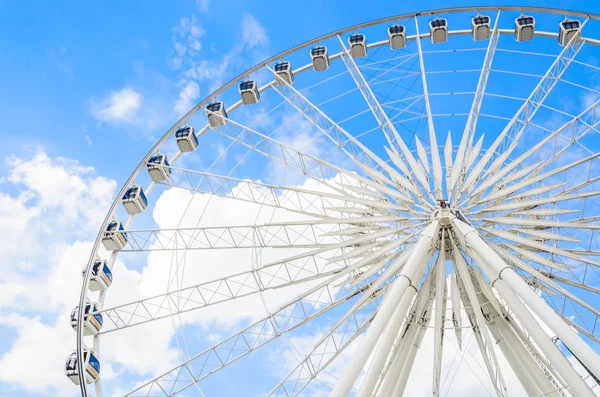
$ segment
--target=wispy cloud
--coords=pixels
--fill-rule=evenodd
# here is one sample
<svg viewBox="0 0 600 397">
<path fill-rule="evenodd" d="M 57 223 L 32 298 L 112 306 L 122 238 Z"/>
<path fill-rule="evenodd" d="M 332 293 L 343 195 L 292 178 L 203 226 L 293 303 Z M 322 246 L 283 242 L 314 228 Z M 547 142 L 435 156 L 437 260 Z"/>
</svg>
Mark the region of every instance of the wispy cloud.
<svg viewBox="0 0 600 397">
<path fill-rule="evenodd" d="M 200 39 L 204 36 L 205 31 L 199 23 L 196 16 L 192 14 L 191 18 L 185 17 L 181 18 L 179 24 L 173 28 L 173 33 L 172 37 L 173 47 L 170 53 L 169 65 L 172 69 L 176 70 L 180 69 L 188 58 L 193 59 L 197 53 L 201 50 L 202 46 Z"/>
<path fill-rule="evenodd" d="M 48 61 L 49 59 L 50 64 L 56 67 L 70 79 L 73 80 L 74 76 L 70 60 L 67 56 L 67 47 L 61 47 L 59 48 L 52 48 L 47 51 Z"/>
<path fill-rule="evenodd" d="M 212 2 L 212 0 L 196 0 L 196 3 L 201 13 L 207 13 L 210 5 Z"/>
<path fill-rule="evenodd" d="M 179 114 L 183 114 L 187 112 L 194 104 L 194 103 L 198 98 L 200 94 L 200 88 L 198 84 L 194 81 L 182 82 L 183 87 L 175 104 L 174 110 Z"/>
<path fill-rule="evenodd" d="M 195 54 L 190 54 L 187 49 L 181 53 L 190 55 L 187 59 L 183 58 L 177 60 L 178 65 L 187 64 L 187 68 L 182 74 L 184 79 L 201 83 L 208 83 L 207 90 L 212 92 L 225 83 L 227 79 L 238 73 L 243 69 L 249 67 L 266 58 L 269 52 L 270 40 L 265 28 L 255 17 L 247 13 L 242 16 L 240 24 L 240 35 L 233 46 L 225 53 L 219 57 L 215 57 L 211 54 L 211 59 L 196 59 Z"/>
<path fill-rule="evenodd" d="M 99 100 L 92 100 L 90 108 L 92 114 L 98 121 L 112 124 L 129 123 L 135 123 L 137 118 L 138 112 L 144 99 L 142 94 L 129 87 L 126 87 L 120 90 L 108 93 L 105 97 Z"/>
</svg>

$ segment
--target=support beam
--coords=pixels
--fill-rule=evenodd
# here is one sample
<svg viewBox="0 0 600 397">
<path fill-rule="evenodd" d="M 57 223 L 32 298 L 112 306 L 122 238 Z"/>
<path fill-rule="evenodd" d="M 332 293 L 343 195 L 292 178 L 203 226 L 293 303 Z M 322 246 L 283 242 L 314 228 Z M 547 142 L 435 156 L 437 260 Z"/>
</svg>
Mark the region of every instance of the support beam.
<svg viewBox="0 0 600 397">
<path fill-rule="evenodd" d="M 410 182 L 414 190 L 410 190 L 420 199 L 424 199 L 419 190 L 413 176 L 423 184 L 427 179 L 425 172 L 415 159 L 405 143 L 398 133 L 396 129 L 372 91 L 368 83 L 354 60 L 350 55 L 342 39 L 338 36 L 343 49 L 342 54 L 342 59 L 352 77 L 376 119 L 385 136 L 388 143 L 391 149 L 396 156 L 394 161 L 403 172 Z M 400 157 L 400 153 L 403 154 L 408 164 Z M 396 150 L 399 145 L 400 151 Z"/>
<path fill-rule="evenodd" d="M 447 189 L 449 194 L 449 200 L 456 196 L 457 192 L 457 182 L 465 178 L 468 167 L 465 162 L 471 151 L 479 114 L 492 64 L 497 46 L 499 35 L 498 23 L 500 15 L 500 9 L 498 11 L 482 67 L 477 87 L 469 115 L 452 170 L 450 181 L 447 185 Z"/>
<path fill-rule="evenodd" d="M 434 329 L 433 375 L 432 392 L 433 396 L 439 396 L 441 387 L 440 381 L 442 365 L 442 361 L 444 334 L 446 311 L 447 292 L 446 281 L 446 260 L 445 256 L 446 248 L 446 243 L 444 235 L 442 235 L 442 245 L 439 251 L 438 258 L 436 265 L 436 283 L 435 306 Z"/>
<path fill-rule="evenodd" d="M 431 311 L 433 304 L 433 297 L 435 293 L 435 269 L 430 272 L 413 305 L 414 308 L 409 316 L 396 344 L 390 364 L 385 377 L 382 380 L 377 395 L 382 397 L 395 395 L 393 392 L 397 381 L 400 377 L 405 366 L 412 366 L 412 362 L 407 359 L 415 341 L 422 330 L 426 330 L 431 316 Z"/>
<path fill-rule="evenodd" d="M 419 240 L 414 246 L 411 255 L 399 275 L 390 288 L 381 306 L 378 314 L 372 323 L 352 359 L 343 372 L 331 394 L 332 397 L 345 397 L 347 396 L 372 352 L 378 340 L 388 323 L 389 319 L 392 315 L 408 289 L 417 285 L 418 281 L 414 279 L 416 275 L 422 273 L 421 268 L 431 255 L 432 247 L 437 237 L 439 225 L 438 221 L 434 221 L 422 232 Z"/>
<path fill-rule="evenodd" d="M 428 123 L 430 146 L 430 150 L 432 161 L 432 165 L 434 181 L 435 200 L 440 200 L 445 199 L 445 195 L 442 189 L 442 179 L 443 177 L 438 145 L 429 98 L 429 94 L 426 73 L 421 45 L 421 39 L 416 40 L 419 57 L 422 84 Z M 417 16 L 414 17 L 417 36 L 420 36 Z"/>
<path fill-rule="evenodd" d="M 463 299 L 466 308 L 468 306 L 467 312 L 473 325 L 473 331 L 475 335 L 487 368 L 493 385 L 498 396 L 507 396 L 508 394 L 505 383 L 494 348 L 494 344 L 486 326 L 486 322 L 469 269 L 453 238 L 450 235 L 449 242 L 453 257 L 453 262 L 457 271 L 460 284 L 465 291 Z"/>
<path fill-rule="evenodd" d="M 536 343 L 543 347 L 544 353 L 552 357 L 553 364 L 561 366 L 561 375 L 578 396 L 594 395 L 592 393 L 555 345 L 551 341 L 520 300 L 520 297 L 537 316 L 574 352 L 595 375 L 600 373 L 600 360 L 592 348 L 583 341 L 556 312 L 543 301 L 525 282 L 519 275 L 512 270 L 496 252 L 482 239 L 474 228 L 455 218 L 452 221 L 456 233 L 460 234 L 470 252 L 481 265 L 491 283 L 501 294 L 511 309 L 515 311 L 520 320 L 532 335 L 536 334 Z M 519 299 L 514 293 L 518 293 Z M 548 343 L 552 345 L 552 349 Z"/>
<path fill-rule="evenodd" d="M 493 175 L 504 162 L 516 147 L 525 129 L 548 96 L 552 91 L 561 77 L 583 46 L 584 42 L 581 38 L 581 31 L 587 22 L 587 18 L 582 25 L 579 31 L 564 48 L 539 82 L 523 105 L 519 109 L 473 169 L 468 175 L 464 184 L 461 189 L 457 194 L 456 199 L 459 200 L 462 195 L 466 193 L 485 175 Z M 512 140 L 511 144 L 492 164 L 485 174 L 484 169 L 500 145 L 508 139 Z"/>
</svg>

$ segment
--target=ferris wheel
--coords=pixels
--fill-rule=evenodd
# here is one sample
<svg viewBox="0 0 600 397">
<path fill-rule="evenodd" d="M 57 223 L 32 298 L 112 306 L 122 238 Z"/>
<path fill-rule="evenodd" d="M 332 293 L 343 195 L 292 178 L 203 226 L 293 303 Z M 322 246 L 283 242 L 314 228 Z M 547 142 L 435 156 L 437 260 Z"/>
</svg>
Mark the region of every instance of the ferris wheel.
<svg viewBox="0 0 600 397">
<path fill-rule="evenodd" d="M 246 71 L 194 107 L 157 142 L 131 174 L 108 213 L 83 274 L 81 298 L 71 317 L 78 347 L 66 361 L 67 376 L 79 386 L 83 396 L 265 395 L 398 396 L 411 394 L 460 395 L 453 381 L 459 367 L 468 365 L 489 395 L 592 396 L 600 394 L 600 153 L 600 92 L 597 88 L 600 15 L 544 8 L 489 6 L 435 10 L 395 16 L 342 29 L 291 48 Z M 176 357 L 151 357 L 167 366 L 164 371 L 136 375 L 119 368 L 105 377 L 100 364 L 116 361 L 111 342 L 124 335 L 149 338 L 166 328 Z M 146 276 L 158 275 L 145 291 L 115 293 L 121 275 L 114 266 L 118 261 Z M 215 320 L 219 316 L 230 317 L 227 327 Z M 152 354 L 152 342 L 143 348 Z"/>
</svg>

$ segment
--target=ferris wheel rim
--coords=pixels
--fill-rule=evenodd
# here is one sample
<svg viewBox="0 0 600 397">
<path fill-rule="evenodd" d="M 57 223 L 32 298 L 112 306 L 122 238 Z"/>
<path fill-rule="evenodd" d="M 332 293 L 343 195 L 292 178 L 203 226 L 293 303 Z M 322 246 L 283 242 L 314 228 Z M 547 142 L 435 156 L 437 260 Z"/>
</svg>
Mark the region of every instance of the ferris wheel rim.
<svg viewBox="0 0 600 397">
<path fill-rule="evenodd" d="M 470 11 L 498 10 L 509 11 L 527 11 L 554 14 L 564 14 L 592 19 L 600 20 L 600 14 L 592 14 L 579 11 L 544 7 L 494 6 L 471 6 L 467 7 L 444 8 L 403 14 L 391 17 L 387 17 L 355 25 L 320 36 L 290 48 L 257 64 L 234 78 L 214 91 L 193 107 L 172 126 L 151 148 L 136 167 L 127 180 L 125 181 L 108 211 L 94 243 L 87 265 L 85 275 L 80 294 L 79 307 L 83 308 L 86 303 L 91 269 L 100 246 L 102 235 L 113 217 L 121 198 L 134 181 L 139 173 L 147 163 L 148 159 L 156 152 L 175 131 L 213 99 L 217 97 L 245 77 L 281 58 L 318 42 L 350 31 L 381 24 L 399 19 L 414 17 Z M 79 362 L 83 362 L 83 327 L 79 326 L 77 330 L 77 357 Z M 88 395 L 83 370 L 79 374 L 82 397 Z M 82 310 L 78 311 L 78 323 L 82 324 L 84 315 Z M 422 34 L 415 38 L 417 42 L 429 36 L 429 34 Z M 265 89 L 274 83 L 271 82 L 260 88 Z M 457 31 L 449 31 L 455 34 L 465 34 Z M 589 41 L 595 45 L 600 43 L 595 41 Z M 374 45 L 380 45 L 384 42 L 370 44 Z M 547 37 L 554 37 L 551 32 Z M 540 32 L 540 36 L 544 36 L 544 32 Z M 582 41 L 589 39 L 582 37 Z M 207 129 L 203 128 L 203 132 Z"/>
</svg>

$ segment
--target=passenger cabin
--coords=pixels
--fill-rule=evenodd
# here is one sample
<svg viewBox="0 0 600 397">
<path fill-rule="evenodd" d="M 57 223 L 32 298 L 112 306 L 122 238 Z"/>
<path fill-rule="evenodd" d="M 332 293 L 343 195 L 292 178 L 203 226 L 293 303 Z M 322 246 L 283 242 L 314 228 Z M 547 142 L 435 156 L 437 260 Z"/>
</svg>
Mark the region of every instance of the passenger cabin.
<svg viewBox="0 0 600 397">
<path fill-rule="evenodd" d="M 322 46 L 318 46 L 311 49 L 310 53 L 313 67 L 314 71 L 324 71 L 328 69 L 330 65 L 330 61 L 328 55 L 328 51 L 326 47 Z"/>
<path fill-rule="evenodd" d="M 216 101 L 209 104 L 205 109 L 210 126 L 214 128 L 224 126 L 227 122 L 228 116 L 225 109 L 224 103 L 220 101 Z"/>
<path fill-rule="evenodd" d="M 566 46 L 572 39 L 574 37 L 578 34 L 581 25 L 578 20 L 570 20 L 566 19 L 559 24 L 559 28 L 558 41 L 561 46 Z"/>
<path fill-rule="evenodd" d="M 277 77 L 277 84 L 281 86 L 285 86 L 287 82 L 290 86 L 294 81 L 294 75 L 291 67 L 291 63 L 288 61 L 282 61 L 275 64 L 274 70 Z"/>
<path fill-rule="evenodd" d="M 92 384 L 96 382 L 100 374 L 100 362 L 96 357 L 92 349 L 85 348 L 83 352 L 83 367 L 85 368 L 84 379 L 87 384 Z M 65 372 L 67 376 L 74 384 L 79 385 L 79 368 L 76 350 L 67 357 L 65 368 Z"/>
<path fill-rule="evenodd" d="M 144 192 L 142 187 L 134 185 L 127 190 L 122 199 L 122 203 L 127 212 L 132 215 L 137 214 L 143 212 L 147 208 L 148 202 L 147 198 Z"/>
<path fill-rule="evenodd" d="M 475 41 L 485 40 L 489 39 L 490 35 L 490 19 L 488 16 L 478 15 L 472 18 L 472 39 Z"/>
<path fill-rule="evenodd" d="M 126 245 L 127 241 L 127 234 L 123 232 L 118 232 L 124 230 L 123 224 L 119 221 L 114 220 L 109 223 L 102 239 L 102 242 L 107 250 L 112 251 L 119 251 Z"/>
<path fill-rule="evenodd" d="M 515 28 L 514 37 L 517 42 L 521 42 L 533 40 L 535 32 L 535 21 L 534 17 L 530 16 L 521 15 L 515 19 Z"/>
<path fill-rule="evenodd" d="M 94 291 L 103 291 L 111 285 L 113 277 L 112 273 L 108 265 L 106 260 L 96 259 L 92 265 L 91 274 L 89 282 L 89 290 Z M 85 265 L 82 271 L 82 277 L 85 277 L 87 269 L 87 265 Z"/>
<path fill-rule="evenodd" d="M 351 36 L 350 36 L 348 40 L 350 48 L 350 53 L 353 58 L 361 58 L 367 56 L 367 52 L 366 35 L 357 33 Z"/>
<path fill-rule="evenodd" d="M 147 163 L 147 168 L 151 178 L 155 182 L 159 182 L 165 180 L 169 178 L 171 174 L 171 168 L 166 155 L 158 153 L 157 155 L 151 156 Z"/>
<path fill-rule="evenodd" d="M 392 50 L 398 49 L 402 49 L 406 47 L 406 31 L 404 25 L 399 25 L 395 24 L 395 25 L 388 27 L 388 36 L 390 47 Z"/>
<path fill-rule="evenodd" d="M 198 141 L 197 137 L 195 133 L 194 127 L 185 125 L 181 127 L 175 132 L 175 136 L 178 147 L 181 152 L 191 152 L 195 150 L 198 146 Z"/>
<path fill-rule="evenodd" d="M 430 21 L 429 25 L 430 29 L 430 39 L 433 44 L 442 43 L 448 41 L 448 23 L 446 19 L 442 18 L 437 18 Z"/>
<path fill-rule="evenodd" d="M 255 104 L 258 103 L 260 99 L 260 95 L 256 81 L 252 80 L 248 80 L 243 82 L 239 86 L 239 90 L 242 102 L 245 105 Z"/>
<path fill-rule="evenodd" d="M 84 317 L 84 335 L 88 336 L 91 335 L 95 335 L 99 332 L 102 327 L 103 321 L 102 315 L 98 311 L 97 304 L 93 303 L 87 302 L 85 306 Z M 78 319 L 79 309 L 79 305 L 72 310 L 71 315 L 71 325 L 74 330 L 77 330 Z"/>
</svg>

